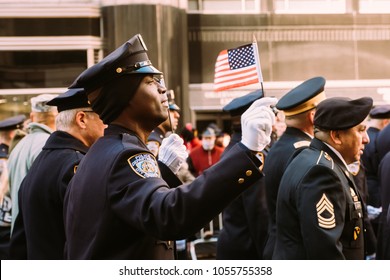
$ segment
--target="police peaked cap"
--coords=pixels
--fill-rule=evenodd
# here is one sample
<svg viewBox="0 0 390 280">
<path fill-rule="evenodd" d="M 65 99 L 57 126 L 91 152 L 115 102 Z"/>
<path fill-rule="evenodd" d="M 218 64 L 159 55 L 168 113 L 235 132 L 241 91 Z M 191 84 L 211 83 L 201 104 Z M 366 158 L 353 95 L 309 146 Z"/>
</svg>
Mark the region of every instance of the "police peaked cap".
<svg viewBox="0 0 390 280">
<path fill-rule="evenodd" d="M 386 119 L 390 118 L 390 105 L 380 105 L 373 107 L 369 114 L 369 116 L 373 119 Z"/>
<path fill-rule="evenodd" d="M 18 115 L 9 118 L 3 119 L 5 120 L 0 121 L 0 131 L 17 129 L 21 127 L 26 118 L 25 115 Z"/>
<path fill-rule="evenodd" d="M 106 83 L 120 76 L 130 74 L 162 74 L 162 72 L 153 67 L 151 62 L 148 57 L 147 53 L 147 49 L 141 35 L 137 34 L 130 39 L 121 46 L 101 60 L 101 61 L 82 72 L 75 81 L 69 88 L 84 88 L 88 94 L 92 91 L 100 87 Z"/>
<path fill-rule="evenodd" d="M 286 116 L 291 116 L 299 114 L 312 109 L 316 107 L 320 102 L 326 98 L 324 88 L 326 80 L 322 77 L 315 77 L 305 81 L 290 91 L 281 98 L 276 105 L 276 109 L 283 110 Z"/>
<path fill-rule="evenodd" d="M 234 99 L 226 105 L 221 109 L 225 112 L 227 112 L 232 116 L 238 116 L 243 114 L 250 106 L 254 101 L 263 97 L 263 93 L 262 90 L 257 90 L 255 91 L 240 97 L 238 97 Z"/>
<path fill-rule="evenodd" d="M 314 125 L 317 127 L 328 130 L 343 130 L 351 128 L 363 122 L 368 115 L 372 107 L 373 103 L 373 99 L 369 97 L 365 97 L 353 100 L 349 98 L 343 97 L 335 97 L 333 98 L 329 98 L 319 103 L 317 107 L 316 112 L 314 118 Z"/>
<path fill-rule="evenodd" d="M 58 113 L 67 110 L 81 108 L 90 107 L 87 97 L 83 88 L 74 88 L 74 89 L 70 89 L 64 93 L 47 102 L 47 105 L 53 106 L 57 106 Z"/>
</svg>

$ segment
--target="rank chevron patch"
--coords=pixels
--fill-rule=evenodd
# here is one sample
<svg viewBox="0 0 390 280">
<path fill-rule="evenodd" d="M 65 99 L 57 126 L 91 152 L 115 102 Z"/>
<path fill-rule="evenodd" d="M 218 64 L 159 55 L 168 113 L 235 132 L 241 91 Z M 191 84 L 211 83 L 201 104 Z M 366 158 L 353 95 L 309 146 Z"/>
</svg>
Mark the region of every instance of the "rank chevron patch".
<svg viewBox="0 0 390 280">
<path fill-rule="evenodd" d="M 316 205 L 318 223 L 320 227 L 328 229 L 334 228 L 336 225 L 334 210 L 334 208 L 333 204 L 332 204 L 324 193 L 319 201 Z"/>
</svg>

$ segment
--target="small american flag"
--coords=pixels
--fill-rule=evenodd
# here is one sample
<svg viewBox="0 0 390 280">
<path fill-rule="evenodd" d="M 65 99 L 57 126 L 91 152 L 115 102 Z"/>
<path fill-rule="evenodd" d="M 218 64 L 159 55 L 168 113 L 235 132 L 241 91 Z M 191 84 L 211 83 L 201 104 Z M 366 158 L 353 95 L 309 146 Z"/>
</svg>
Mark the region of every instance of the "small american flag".
<svg viewBox="0 0 390 280">
<path fill-rule="evenodd" d="M 215 91 L 220 91 L 256 83 L 263 81 L 260 65 L 260 62 L 258 58 L 257 43 L 252 43 L 232 49 L 223 50 L 219 54 L 215 65 L 214 88 Z"/>
</svg>

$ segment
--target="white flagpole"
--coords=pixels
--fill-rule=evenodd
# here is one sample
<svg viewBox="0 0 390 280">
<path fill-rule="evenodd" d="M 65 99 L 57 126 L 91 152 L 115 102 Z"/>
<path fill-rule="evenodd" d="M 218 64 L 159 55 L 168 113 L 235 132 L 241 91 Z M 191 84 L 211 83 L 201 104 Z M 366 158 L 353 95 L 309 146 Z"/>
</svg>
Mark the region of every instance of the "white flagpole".
<svg viewBox="0 0 390 280">
<path fill-rule="evenodd" d="M 253 46 L 255 59 L 256 63 L 256 67 L 258 75 L 259 82 L 262 83 L 263 83 L 263 78 L 261 68 L 261 66 L 259 54 L 257 43 L 257 41 L 254 35 L 253 36 Z"/>
</svg>

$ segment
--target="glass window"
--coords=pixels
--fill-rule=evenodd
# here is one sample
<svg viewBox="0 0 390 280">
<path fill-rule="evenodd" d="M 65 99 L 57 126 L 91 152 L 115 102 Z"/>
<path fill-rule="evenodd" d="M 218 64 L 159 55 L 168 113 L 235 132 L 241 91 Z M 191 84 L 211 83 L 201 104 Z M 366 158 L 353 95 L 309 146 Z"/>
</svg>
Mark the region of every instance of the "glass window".
<svg viewBox="0 0 390 280">
<path fill-rule="evenodd" d="M 344 13 L 346 10 L 346 0 L 274 0 L 274 7 L 275 13 L 293 13 L 297 14 L 312 13 L 316 14 L 329 13 Z"/>
<path fill-rule="evenodd" d="M 87 66 L 87 53 L 85 50 L 63 51 L 57 50 L 55 51 L 0 51 L 0 89 L 36 88 L 61 87 L 68 87 L 74 80 Z"/>
<path fill-rule="evenodd" d="M 382 13 L 380 14 L 386 13 L 390 13 L 390 0 L 360 0 L 359 3 L 359 12 L 362 13 Z"/>
<path fill-rule="evenodd" d="M 251 13 L 260 11 L 260 4 L 262 0 L 188 0 L 188 10 L 191 12 L 215 13 L 219 14 L 226 13 Z"/>
</svg>

